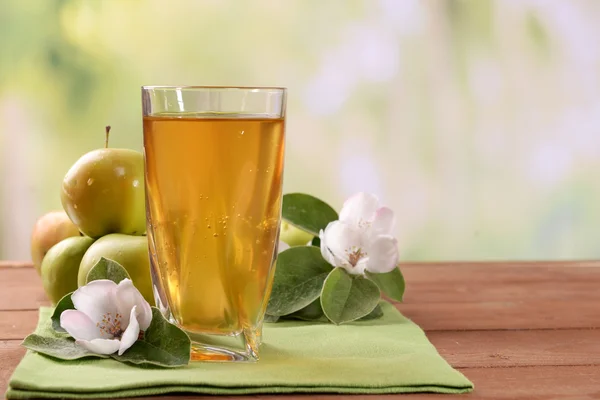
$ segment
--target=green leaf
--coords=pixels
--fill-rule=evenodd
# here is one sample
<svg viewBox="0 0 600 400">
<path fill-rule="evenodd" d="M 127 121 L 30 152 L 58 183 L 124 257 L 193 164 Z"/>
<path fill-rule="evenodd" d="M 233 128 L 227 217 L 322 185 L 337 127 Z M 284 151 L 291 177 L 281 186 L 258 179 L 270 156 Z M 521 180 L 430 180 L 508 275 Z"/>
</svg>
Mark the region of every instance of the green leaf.
<svg viewBox="0 0 600 400">
<path fill-rule="evenodd" d="M 320 239 L 318 236 L 314 236 L 311 242 L 312 247 L 313 246 L 320 247 L 321 240 Z"/>
<path fill-rule="evenodd" d="M 284 318 L 289 319 L 296 319 L 306 321 L 311 321 L 330 322 L 325 316 L 319 300 L 318 298 L 307 306 L 295 312 L 285 316 Z"/>
<path fill-rule="evenodd" d="M 165 367 L 175 367 L 189 364 L 191 352 L 191 341 L 187 334 L 181 329 L 167 321 L 156 307 L 152 307 L 152 322 L 148 329 L 145 331 L 142 339 L 135 342 L 125 353 L 120 356 L 116 354 L 112 355 L 114 359 L 135 364 L 150 364 Z"/>
<path fill-rule="evenodd" d="M 282 207 L 282 215 L 283 219 L 295 226 L 308 232 L 317 237 L 320 230 L 325 228 L 329 223 L 338 219 L 338 213 L 330 206 L 321 200 L 309 195 L 300 193 L 291 193 L 283 196 Z"/>
<path fill-rule="evenodd" d="M 264 322 L 269 323 L 273 323 L 277 322 L 280 318 L 279 316 L 275 316 L 267 314 L 265 314 L 264 321 Z"/>
<path fill-rule="evenodd" d="M 64 360 L 74 360 L 86 357 L 112 358 L 118 361 L 136 364 L 149 364 L 164 367 L 175 367 L 189 364 L 191 349 L 191 342 L 187 334 L 176 326 L 168 322 L 157 308 L 152 307 L 152 322 L 149 328 L 143 333 L 143 338 L 137 341 L 122 355 L 99 355 L 91 352 L 76 343 L 74 339 L 69 336 L 54 332 L 46 328 L 44 335 L 32 334 L 26 337 L 22 344 L 25 348 L 53 357 Z M 68 304 L 65 296 L 60 302 L 65 301 L 64 305 Z M 54 316 L 52 321 L 54 325 Z"/>
<path fill-rule="evenodd" d="M 60 336 L 56 335 L 52 336 L 41 336 L 37 334 L 31 334 L 26 337 L 22 343 L 22 346 L 34 351 L 53 357 L 63 360 L 74 360 L 87 357 L 92 357 L 107 358 L 107 356 L 95 354 L 76 344 L 73 338 L 66 336 Z"/>
<path fill-rule="evenodd" d="M 370 313 L 365 316 L 360 318 L 359 320 L 362 321 L 377 319 L 383 316 L 383 311 L 379 303 L 377 306 Z"/>
<path fill-rule="evenodd" d="M 278 316 L 286 315 L 304 308 L 319 297 L 325 279 L 332 270 L 332 266 L 323 259 L 319 248 L 311 246 L 298 246 L 286 250 L 278 255 L 273 286 L 267 309 L 267 314 Z"/>
<path fill-rule="evenodd" d="M 102 257 L 101 257 L 99 261 L 91 268 L 87 275 L 86 280 L 86 284 L 92 281 L 102 279 L 108 279 L 118 284 L 123 280 L 130 277 L 125 268 L 118 263 L 112 260 Z"/>
<path fill-rule="evenodd" d="M 395 269 L 387 273 L 372 273 L 367 271 L 366 275 L 368 279 L 374 282 L 385 295 L 393 300 L 402 301 L 405 288 L 405 281 L 401 272 L 397 267 Z"/>
<path fill-rule="evenodd" d="M 306 307 L 288 315 L 281 317 L 283 319 L 295 319 L 304 321 L 321 322 L 325 322 L 330 323 L 329 319 L 325 315 L 321 306 L 320 299 L 317 299 Z M 379 303 L 369 314 L 368 314 L 358 319 L 360 321 L 364 321 L 377 319 L 383 316 L 383 311 Z"/>
<path fill-rule="evenodd" d="M 74 305 L 71 298 L 72 293 L 69 293 L 62 298 L 57 304 L 51 317 L 52 327 L 56 332 L 63 333 L 67 332 L 61 327 L 60 322 L 60 316 L 64 310 L 75 309 Z"/>
<path fill-rule="evenodd" d="M 335 268 L 326 278 L 321 295 L 321 305 L 325 314 L 329 320 L 338 325 L 347 322 L 353 321 L 369 314 L 378 304 L 380 297 L 380 291 L 375 283 L 361 276 L 351 276 L 342 268 Z"/>
</svg>

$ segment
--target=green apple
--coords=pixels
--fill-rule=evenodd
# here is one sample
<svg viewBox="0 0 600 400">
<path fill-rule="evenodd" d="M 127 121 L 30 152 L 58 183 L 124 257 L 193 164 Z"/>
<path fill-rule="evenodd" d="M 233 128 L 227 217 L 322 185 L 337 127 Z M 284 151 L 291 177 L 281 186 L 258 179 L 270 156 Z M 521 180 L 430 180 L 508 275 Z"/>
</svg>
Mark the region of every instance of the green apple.
<svg viewBox="0 0 600 400">
<path fill-rule="evenodd" d="M 66 238 L 80 235 L 78 228 L 74 225 L 65 212 L 61 211 L 53 211 L 46 214 L 39 218 L 34 226 L 31 238 L 31 255 L 35 269 L 40 274 L 41 268 L 42 261 L 47 252 L 55 245 Z"/>
<path fill-rule="evenodd" d="M 310 240 L 311 242 L 313 235 L 298 228 L 290 224 L 286 221 L 282 221 L 281 226 L 280 235 L 280 239 L 286 243 L 290 246 L 298 246 L 307 245 Z"/>
<path fill-rule="evenodd" d="M 90 270 L 102 257 L 116 261 L 126 269 L 130 276 L 134 284 L 144 297 L 150 304 L 154 304 L 154 299 L 150 271 L 150 266 L 148 250 L 148 239 L 144 236 L 135 236 L 120 234 L 109 234 L 98 239 L 87 251 L 81 260 L 77 282 L 79 286 L 85 285 L 87 276 Z"/>
<path fill-rule="evenodd" d="M 145 219 L 144 170 L 143 155 L 139 152 L 127 149 L 105 148 L 91 151 L 81 157 L 68 171 L 63 181 L 61 191 L 61 200 L 63 207 L 70 218 L 84 235 L 96 238 L 112 233 L 120 233 L 132 235 L 143 235 L 146 229 Z M 107 137 L 111 128 L 107 126 Z"/>
<path fill-rule="evenodd" d="M 81 236 L 65 238 L 52 247 L 47 253 L 43 260 L 41 267 L 41 277 L 44 290 L 54 305 L 65 295 L 77 289 L 78 272 L 81 260 L 88 249 L 92 244 L 94 240 L 88 237 Z"/>
</svg>

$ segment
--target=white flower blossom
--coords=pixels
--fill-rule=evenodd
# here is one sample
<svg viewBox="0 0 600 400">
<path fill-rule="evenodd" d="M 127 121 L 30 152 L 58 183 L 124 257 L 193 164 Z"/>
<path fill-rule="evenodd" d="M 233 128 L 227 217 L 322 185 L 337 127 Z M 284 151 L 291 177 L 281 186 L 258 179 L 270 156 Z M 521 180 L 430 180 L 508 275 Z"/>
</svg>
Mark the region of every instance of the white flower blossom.
<svg viewBox="0 0 600 400">
<path fill-rule="evenodd" d="M 290 246 L 285 242 L 281 240 L 279 242 L 278 249 L 278 253 L 280 253 L 290 248 Z"/>
<path fill-rule="evenodd" d="M 393 211 L 386 207 L 381 207 L 378 198 L 374 195 L 360 192 L 349 198 L 344 204 L 339 216 L 339 220 L 329 223 L 325 230 L 320 230 L 321 252 L 324 258 L 335 267 L 341 267 L 351 274 L 363 274 L 367 271 L 375 273 L 383 273 L 392 271 L 398 265 L 399 257 L 397 240 L 391 234 L 395 223 Z"/>
<path fill-rule="evenodd" d="M 91 282 L 75 291 L 71 297 L 76 310 L 65 310 L 60 317 L 60 325 L 77 341 L 75 342 L 93 353 L 102 354 L 112 354 L 116 352 L 121 355 L 137 341 L 141 331 L 145 331 L 150 325 L 152 318 L 152 312 L 151 307 L 134 285 L 130 279 L 123 279 L 118 285 L 110 280 L 96 280 Z"/>
</svg>

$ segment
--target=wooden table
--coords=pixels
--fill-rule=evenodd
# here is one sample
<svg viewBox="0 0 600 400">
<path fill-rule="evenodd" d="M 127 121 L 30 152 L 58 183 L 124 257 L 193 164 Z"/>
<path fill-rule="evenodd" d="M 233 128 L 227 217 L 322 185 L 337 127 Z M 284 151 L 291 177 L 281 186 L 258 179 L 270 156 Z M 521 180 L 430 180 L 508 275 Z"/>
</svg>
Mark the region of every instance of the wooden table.
<svg viewBox="0 0 600 400">
<path fill-rule="evenodd" d="M 353 399 L 397 398 L 402 399 L 448 399 L 452 398 L 477 399 L 517 398 L 522 399 L 600 399 L 600 262 L 506 262 L 502 263 L 431 263 L 407 264 L 402 267 L 407 283 L 406 303 L 396 305 L 400 310 L 423 328 L 442 356 L 474 382 L 476 388 L 472 394 L 456 396 L 424 394 L 417 395 L 353 396 Z M 27 263 L 0 262 L 0 393 L 4 393 L 11 374 L 25 352 L 18 344 L 36 326 L 38 306 L 48 304 L 35 270 Z M 252 399 L 271 399 L 346 398 L 350 396 L 319 395 L 315 396 L 299 395 L 284 396 L 256 395 Z M 179 399 L 216 397 L 182 395 Z M 239 400 L 243 397 L 220 397 Z"/>
</svg>

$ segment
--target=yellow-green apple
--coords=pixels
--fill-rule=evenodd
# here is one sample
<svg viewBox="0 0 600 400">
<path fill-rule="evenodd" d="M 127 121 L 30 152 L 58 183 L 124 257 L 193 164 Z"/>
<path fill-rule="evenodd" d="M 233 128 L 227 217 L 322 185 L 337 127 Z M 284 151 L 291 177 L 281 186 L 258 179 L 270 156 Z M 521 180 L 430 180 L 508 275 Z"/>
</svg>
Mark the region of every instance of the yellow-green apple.
<svg viewBox="0 0 600 400">
<path fill-rule="evenodd" d="M 143 235 L 145 230 L 144 168 L 143 155 L 139 152 L 128 149 L 110 148 L 106 147 L 89 152 L 82 156 L 68 171 L 63 181 L 61 189 L 61 200 L 63 207 L 70 218 L 84 235 L 96 238 L 112 233 L 120 233 L 132 235 Z M 107 127 L 107 139 L 110 127 Z"/>
<path fill-rule="evenodd" d="M 31 238 L 31 255 L 35 269 L 39 274 L 41 267 L 42 261 L 49 249 L 61 241 L 69 237 L 80 236 L 79 230 L 72 222 L 64 211 L 53 211 L 44 215 L 38 219 L 34 226 Z"/>
<path fill-rule="evenodd" d="M 280 240 L 286 243 L 290 246 L 298 246 L 307 245 L 309 241 L 313 238 L 313 235 L 298 228 L 291 224 L 286 221 L 282 221 L 281 224 L 280 236 Z"/>
<path fill-rule="evenodd" d="M 41 277 L 44 290 L 54 305 L 65 295 L 77 289 L 78 272 L 81 260 L 88 249 L 94 241 L 92 238 L 81 236 L 65 238 L 52 247 L 47 253 L 43 260 L 41 267 Z"/>
<path fill-rule="evenodd" d="M 120 234 L 109 234 L 98 239 L 87 251 L 83 257 L 79 269 L 77 280 L 79 286 L 85 285 L 87 276 L 91 268 L 103 257 L 117 262 L 125 268 L 129 274 L 134 284 L 150 304 L 154 304 L 154 300 L 150 272 L 150 268 L 147 237 L 143 236 L 136 236 Z"/>
</svg>

